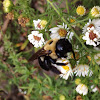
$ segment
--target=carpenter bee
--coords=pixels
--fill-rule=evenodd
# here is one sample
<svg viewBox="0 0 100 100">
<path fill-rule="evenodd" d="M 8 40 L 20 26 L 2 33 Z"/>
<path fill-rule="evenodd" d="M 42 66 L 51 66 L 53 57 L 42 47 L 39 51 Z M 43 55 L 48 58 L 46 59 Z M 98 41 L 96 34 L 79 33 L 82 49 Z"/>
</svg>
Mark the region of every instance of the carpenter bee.
<svg viewBox="0 0 100 100">
<path fill-rule="evenodd" d="M 33 55 L 33 60 L 38 59 L 39 63 L 41 67 L 42 68 L 47 71 L 51 70 L 52 71 L 57 74 L 61 74 L 61 72 L 54 66 L 52 65 L 54 64 L 58 65 L 62 65 L 62 66 L 67 64 L 62 63 L 58 63 L 56 62 L 58 58 L 63 58 L 61 57 L 66 58 L 67 57 L 67 53 L 70 52 L 72 52 L 75 59 L 75 54 L 72 48 L 72 46 L 70 42 L 69 43 L 68 39 L 64 38 L 61 39 L 51 39 L 48 41 L 47 42 L 42 48 Z"/>
</svg>

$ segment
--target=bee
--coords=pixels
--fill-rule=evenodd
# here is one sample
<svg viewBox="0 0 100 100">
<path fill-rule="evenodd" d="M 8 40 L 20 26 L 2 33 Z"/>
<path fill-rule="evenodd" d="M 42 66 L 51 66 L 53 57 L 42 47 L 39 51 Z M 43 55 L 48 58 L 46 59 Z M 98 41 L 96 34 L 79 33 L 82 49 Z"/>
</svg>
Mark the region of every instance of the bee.
<svg viewBox="0 0 100 100">
<path fill-rule="evenodd" d="M 39 50 L 33 55 L 33 60 L 38 59 L 39 64 L 41 67 L 42 68 L 47 71 L 51 70 L 53 72 L 57 74 L 61 74 L 61 73 L 53 64 L 59 65 L 63 66 L 67 64 L 62 63 L 58 63 L 56 62 L 58 58 L 63 58 L 61 57 L 66 58 L 67 57 L 67 53 L 70 52 L 72 52 L 75 59 L 75 54 L 72 48 L 72 44 L 68 41 L 69 40 L 65 38 L 59 39 L 55 39 L 57 38 L 48 40 L 46 44 Z"/>
</svg>

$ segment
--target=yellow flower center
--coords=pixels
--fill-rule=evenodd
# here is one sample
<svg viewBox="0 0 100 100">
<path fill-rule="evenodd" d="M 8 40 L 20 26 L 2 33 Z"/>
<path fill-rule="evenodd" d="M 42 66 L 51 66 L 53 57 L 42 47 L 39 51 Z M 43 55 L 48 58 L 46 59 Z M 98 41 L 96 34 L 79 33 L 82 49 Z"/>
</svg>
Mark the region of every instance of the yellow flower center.
<svg viewBox="0 0 100 100">
<path fill-rule="evenodd" d="M 90 13 L 94 16 L 96 15 L 99 14 L 99 12 L 97 8 L 94 8 L 92 12 Z"/>
<path fill-rule="evenodd" d="M 76 13 L 81 16 L 85 14 L 85 10 L 84 6 L 78 6 L 76 10 Z"/>
<path fill-rule="evenodd" d="M 70 69 L 69 68 L 68 66 L 62 66 L 64 70 L 65 68 L 66 72 Z"/>
<path fill-rule="evenodd" d="M 70 19 L 71 24 L 72 23 L 75 22 L 75 19 Z"/>
<path fill-rule="evenodd" d="M 79 85 L 81 82 L 81 81 L 78 77 L 75 81 L 75 84 Z"/>
<path fill-rule="evenodd" d="M 67 33 L 68 32 L 64 29 L 59 29 L 58 32 L 61 37 L 65 37 Z"/>
<path fill-rule="evenodd" d="M 44 28 L 46 26 L 47 22 L 46 20 L 41 20 L 41 22 L 39 24 Z"/>
</svg>

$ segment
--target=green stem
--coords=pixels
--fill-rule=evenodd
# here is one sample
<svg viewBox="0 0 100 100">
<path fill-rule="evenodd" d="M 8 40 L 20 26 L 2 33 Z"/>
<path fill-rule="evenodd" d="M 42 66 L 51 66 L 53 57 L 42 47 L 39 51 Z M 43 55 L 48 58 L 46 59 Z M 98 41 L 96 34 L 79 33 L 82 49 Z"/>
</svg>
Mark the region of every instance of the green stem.
<svg viewBox="0 0 100 100">
<path fill-rule="evenodd" d="M 77 22 L 70 23 L 69 25 L 72 25 L 83 22 L 89 19 L 90 18 L 85 18 L 85 19 L 77 21 Z"/>
<path fill-rule="evenodd" d="M 68 0 L 66 0 L 66 6 L 68 14 L 69 14 L 69 11 Z"/>
<path fill-rule="evenodd" d="M 57 10 L 50 0 L 47 0 L 48 4 L 49 2 L 50 4 L 58 14 L 59 16 L 60 14 L 58 10 Z"/>
</svg>

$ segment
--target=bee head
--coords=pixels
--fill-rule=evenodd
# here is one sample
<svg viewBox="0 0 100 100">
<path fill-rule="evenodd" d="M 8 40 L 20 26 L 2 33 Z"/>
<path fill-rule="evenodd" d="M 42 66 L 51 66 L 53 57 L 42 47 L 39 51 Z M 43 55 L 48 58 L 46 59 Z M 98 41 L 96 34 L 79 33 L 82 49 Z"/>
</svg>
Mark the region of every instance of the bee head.
<svg viewBox="0 0 100 100">
<path fill-rule="evenodd" d="M 48 51 L 49 51 L 49 56 L 54 59 L 57 59 L 58 58 L 55 51 L 56 51 L 56 44 L 58 40 L 59 39 L 51 39 L 48 41 L 47 42 L 44 47 L 45 50 Z"/>
</svg>

